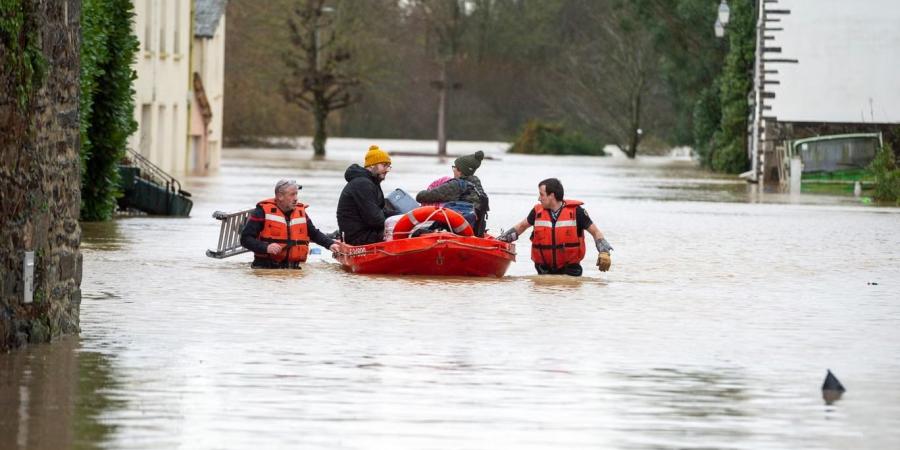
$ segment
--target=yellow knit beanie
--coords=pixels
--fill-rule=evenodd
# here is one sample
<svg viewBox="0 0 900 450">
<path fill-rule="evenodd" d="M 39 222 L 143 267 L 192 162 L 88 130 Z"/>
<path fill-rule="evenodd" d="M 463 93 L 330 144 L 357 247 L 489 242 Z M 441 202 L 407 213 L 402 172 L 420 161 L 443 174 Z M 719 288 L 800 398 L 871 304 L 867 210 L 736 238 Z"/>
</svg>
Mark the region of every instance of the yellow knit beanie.
<svg viewBox="0 0 900 450">
<path fill-rule="evenodd" d="M 368 167 L 380 163 L 384 163 L 391 164 L 391 159 L 388 153 L 382 150 L 376 145 L 371 145 L 369 149 L 365 156 L 364 167 Z"/>
</svg>

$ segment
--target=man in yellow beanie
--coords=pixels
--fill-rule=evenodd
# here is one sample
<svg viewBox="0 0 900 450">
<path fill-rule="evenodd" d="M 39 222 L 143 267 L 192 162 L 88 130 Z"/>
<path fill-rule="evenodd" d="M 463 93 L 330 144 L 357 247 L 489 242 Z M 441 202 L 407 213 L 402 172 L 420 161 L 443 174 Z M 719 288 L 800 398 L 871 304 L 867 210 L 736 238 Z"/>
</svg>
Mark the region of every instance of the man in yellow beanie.
<svg viewBox="0 0 900 450">
<path fill-rule="evenodd" d="M 364 161 L 364 167 L 367 168 L 373 167 L 379 164 L 387 164 L 388 172 L 391 166 L 391 159 L 388 153 L 381 149 L 376 145 L 372 145 L 366 153 Z"/>
<path fill-rule="evenodd" d="M 347 244 L 354 245 L 363 245 L 382 241 L 386 215 L 385 208 L 386 204 L 380 184 L 391 169 L 391 159 L 388 153 L 373 144 L 366 154 L 364 160 L 364 168 L 355 163 L 348 167 L 345 173 L 345 179 L 347 183 L 341 192 L 336 211 L 338 226 Z"/>
</svg>

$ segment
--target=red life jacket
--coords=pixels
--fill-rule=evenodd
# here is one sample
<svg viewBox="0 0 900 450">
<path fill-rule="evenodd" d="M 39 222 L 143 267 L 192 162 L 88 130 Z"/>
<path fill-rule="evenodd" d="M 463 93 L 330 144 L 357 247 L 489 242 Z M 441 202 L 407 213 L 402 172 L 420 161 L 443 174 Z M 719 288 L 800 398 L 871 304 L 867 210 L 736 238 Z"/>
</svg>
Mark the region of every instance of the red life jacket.
<svg viewBox="0 0 900 450">
<path fill-rule="evenodd" d="M 534 209 L 535 214 L 534 229 L 531 239 L 532 243 L 531 259 L 536 263 L 555 269 L 559 269 L 569 264 L 578 264 L 585 257 L 585 243 L 583 230 L 578 231 L 576 216 L 576 207 L 582 205 L 582 201 L 572 200 L 564 200 L 564 205 L 556 221 L 552 221 L 550 211 L 537 204 Z"/>
<path fill-rule="evenodd" d="M 277 243 L 285 246 L 280 253 L 274 256 L 267 253 L 262 254 L 256 253 L 256 258 L 267 259 L 280 263 L 286 260 L 291 263 L 305 262 L 309 251 L 309 239 L 305 209 L 306 205 L 298 203 L 293 210 L 290 217 L 286 217 L 276 203 L 274 197 L 260 202 L 256 205 L 262 208 L 265 215 L 265 222 L 258 240 L 269 243 Z"/>
</svg>

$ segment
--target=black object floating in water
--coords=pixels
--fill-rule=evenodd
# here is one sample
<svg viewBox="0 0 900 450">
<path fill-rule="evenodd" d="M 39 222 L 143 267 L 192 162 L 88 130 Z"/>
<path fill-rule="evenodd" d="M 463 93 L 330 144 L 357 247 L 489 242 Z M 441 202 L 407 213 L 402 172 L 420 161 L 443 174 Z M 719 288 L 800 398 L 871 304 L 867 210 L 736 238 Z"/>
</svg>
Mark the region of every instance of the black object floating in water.
<svg viewBox="0 0 900 450">
<path fill-rule="evenodd" d="M 836 377 L 829 369 L 822 387 L 822 396 L 828 406 L 840 399 L 842 395 L 846 390 L 839 380 Z"/>
<path fill-rule="evenodd" d="M 822 387 L 822 390 L 836 390 L 841 392 L 845 392 L 846 390 L 839 380 L 836 377 L 829 369 Z"/>
</svg>

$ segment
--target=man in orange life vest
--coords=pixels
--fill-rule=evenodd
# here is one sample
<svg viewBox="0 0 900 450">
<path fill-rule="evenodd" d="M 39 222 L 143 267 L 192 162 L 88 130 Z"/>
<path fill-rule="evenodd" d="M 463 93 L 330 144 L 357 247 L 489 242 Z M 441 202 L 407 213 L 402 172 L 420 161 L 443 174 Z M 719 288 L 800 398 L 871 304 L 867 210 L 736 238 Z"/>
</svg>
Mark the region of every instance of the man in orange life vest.
<svg viewBox="0 0 900 450">
<path fill-rule="evenodd" d="M 594 238 L 599 254 L 597 264 L 600 271 L 607 271 L 611 264 L 609 252 L 613 249 L 582 207 L 582 202 L 575 200 L 564 200 L 564 190 L 560 181 L 554 177 L 539 182 L 539 202 L 529 214 L 527 218 L 502 234 L 498 239 L 508 242 L 515 241 L 528 227 L 535 226 L 531 237 L 532 245 L 531 257 L 539 274 L 565 274 L 579 277 L 582 273 L 581 261 L 585 255 L 584 231 L 588 231 Z"/>
<path fill-rule="evenodd" d="M 295 180 L 282 179 L 275 185 L 275 197 L 261 201 L 251 214 L 241 234 L 241 245 L 254 253 L 253 268 L 300 268 L 300 263 L 305 262 L 309 251 L 309 240 L 334 252 L 339 251 L 341 246 L 316 228 L 307 214 L 305 205 L 297 201 L 299 186 Z"/>
</svg>

